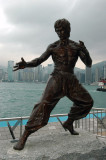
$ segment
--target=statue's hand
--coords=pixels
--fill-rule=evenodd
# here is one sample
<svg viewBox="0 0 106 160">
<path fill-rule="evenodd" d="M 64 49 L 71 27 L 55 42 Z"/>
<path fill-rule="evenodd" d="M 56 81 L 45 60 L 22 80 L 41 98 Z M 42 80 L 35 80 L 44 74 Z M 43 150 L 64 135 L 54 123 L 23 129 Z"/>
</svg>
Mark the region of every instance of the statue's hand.
<svg viewBox="0 0 106 160">
<path fill-rule="evenodd" d="M 22 58 L 21 57 L 21 61 L 15 64 L 17 65 L 14 66 L 14 70 L 12 71 L 17 71 L 17 70 L 26 68 L 27 64 L 25 60 Z"/>
<path fill-rule="evenodd" d="M 85 56 L 85 52 L 84 51 L 85 47 L 84 42 L 83 42 L 79 40 L 80 52 L 81 59 L 82 57 L 84 60 Z"/>
<path fill-rule="evenodd" d="M 85 43 L 79 40 L 80 52 L 80 54 L 82 58 L 87 58 L 85 57 L 89 55 L 89 53 L 86 48 L 84 44 Z"/>
<path fill-rule="evenodd" d="M 84 42 L 83 42 L 79 40 L 79 45 L 82 47 L 84 47 Z"/>
</svg>

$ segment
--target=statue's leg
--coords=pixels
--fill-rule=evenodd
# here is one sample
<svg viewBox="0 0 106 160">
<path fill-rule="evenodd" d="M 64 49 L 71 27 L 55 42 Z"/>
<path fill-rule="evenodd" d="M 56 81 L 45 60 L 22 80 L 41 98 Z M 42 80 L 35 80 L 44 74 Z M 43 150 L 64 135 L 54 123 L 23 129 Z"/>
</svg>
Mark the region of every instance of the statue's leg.
<svg viewBox="0 0 106 160">
<path fill-rule="evenodd" d="M 63 123 L 63 127 L 67 130 L 73 135 L 79 135 L 79 133 L 78 132 L 74 130 L 73 124 L 74 120 L 72 121 L 73 120 L 68 120 Z"/>
<path fill-rule="evenodd" d="M 59 86 L 55 80 L 54 77 L 51 77 L 48 82 L 44 93 L 42 97 L 42 98 L 38 104 L 36 104 L 28 121 L 25 127 L 25 130 L 22 136 L 19 140 L 17 144 L 14 147 L 14 149 L 18 150 L 22 150 L 24 147 L 26 141 L 28 137 L 31 133 L 33 133 L 44 126 L 47 125 L 50 115 L 51 112 L 55 106 L 62 96 L 61 92 L 61 88 L 60 90 Z"/>
<path fill-rule="evenodd" d="M 23 134 L 17 143 L 13 148 L 16 150 L 22 150 L 24 147 L 27 139 L 30 134 L 26 129 Z"/>
<path fill-rule="evenodd" d="M 69 115 L 68 113 L 68 118 L 66 122 L 64 124 L 66 127 L 67 128 L 71 131 L 69 132 L 72 132 L 72 134 L 76 134 L 73 128 L 73 123 L 74 121 L 79 119 L 82 118 L 86 117 L 86 116 L 90 111 L 93 105 L 93 100 L 89 93 L 88 92 L 79 82 L 74 75 L 72 80 L 70 84 L 70 82 L 68 82 L 68 86 L 69 90 L 67 96 L 70 100 L 74 102 L 72 107 L 71 108 Z M 70 126 L 72 127 L 69 127 Z"/>
</svg>

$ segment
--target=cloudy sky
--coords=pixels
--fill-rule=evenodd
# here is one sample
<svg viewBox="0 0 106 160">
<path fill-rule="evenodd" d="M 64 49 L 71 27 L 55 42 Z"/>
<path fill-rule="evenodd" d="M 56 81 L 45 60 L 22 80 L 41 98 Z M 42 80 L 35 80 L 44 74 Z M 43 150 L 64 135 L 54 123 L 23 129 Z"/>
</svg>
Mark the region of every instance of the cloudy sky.
<svg viewBox="0 0 106 160">
<path fill-rule="evenodd" d="M 58 38 L 54 30 L 54 22 L 58 19 L 65 18 L 69 20 L 71 24 L 71 30 L 72 28 L 70 39 L 71 39 L 77 42 L 80 40 L 84 41 L 85 44 L 90 53 L 93 60 L 93 64 L 101 61 L 106 60 L 106 0 L 91 0 L 93 1 L 87 0 L 0 0 L 0 65 L 7 66 L 8 60 L 12 60 L 18 62 L 22 56 L 27 62 L 35 58 L 40 56 L 46 49 L 49 44 L 59 39 Z M 76 67 L 82 68 L 86 68 L 80 60 L 79 60 Z M 47 65 L 47 63 L 52 63 L 51 57 L 42 65 Z"/>
</svg>

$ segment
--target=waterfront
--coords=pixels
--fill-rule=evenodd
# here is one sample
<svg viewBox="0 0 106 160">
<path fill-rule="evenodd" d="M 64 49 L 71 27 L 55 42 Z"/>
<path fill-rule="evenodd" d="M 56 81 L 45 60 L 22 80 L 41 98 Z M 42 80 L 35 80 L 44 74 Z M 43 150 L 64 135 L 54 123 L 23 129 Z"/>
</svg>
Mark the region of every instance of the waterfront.
<svg viewBox="0 0 106 160">
<path fill-rule="evenodd" d="M 44 83 L 2 83 L 4 82 L 0 83 L 0 118 L 12 117 L 25 116 L 29 116 L 33 108 L 34 104 L 36 104 L 39 100 L 45 88 L 46 84 Z M 96 91 L 97 86 L 84 85 L 84 86 L 88 91 L 90 93 L 94 100 L 94 107 L 99 108 L 106 108 L 106 92 L 100 92 Z M 72 104 L 72 103 L 69 99 L 65 97 L 66 98 L 62 98 L 56 106 L 54 110 L 53 110 L 51 114 L 64 113 L 68 113 Z"/>
</svg>

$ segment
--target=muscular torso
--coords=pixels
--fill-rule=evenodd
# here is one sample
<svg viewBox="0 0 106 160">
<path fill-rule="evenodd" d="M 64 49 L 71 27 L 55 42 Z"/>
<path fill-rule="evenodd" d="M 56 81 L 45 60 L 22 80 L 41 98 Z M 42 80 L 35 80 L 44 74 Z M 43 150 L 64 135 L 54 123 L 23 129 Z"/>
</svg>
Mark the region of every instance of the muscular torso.
<svg viewBox="0 0 106 160">
<path fill-rule="evenodd" d="M 52 58 L 54 62 L 55 66 L 54 67 L 55 70 L 67 72 L 73 72 L 73 69 L 75 65 L 78 58 L 78 53 L 79 49 L 78 45 L 77 45 L 73 42 L 70 41 L 68 44 L 64 45 L 64 46 L 59 43 L 61 42 L 59 42 L 53 46 L 52 51 Z"/>
<path fill-rule="evenodd" d="M 58 71 L 58 72 L 60 71 L 73 73 L 73 70 L 77 61 L 78 57 L 80 57 L 83 62 L 87 67 L 91 67 L 92 63 L 92 60 L 90 56 L 88 51 L 85 46 L 80 43 L 80 44 L 70 40 L 68 40 L 67 43 L 62 44 L 61 41 L 54 42 L 53 44 L 49 45 L 49 46 L 45 52 L 38 58 L 35 58 L 35 59 L 31 61 L 26 63 L 26 67 L 35 67 L 39 65 L 46 60 L 47 60 L 51 55 L 54 62 L 54 71 Z"/>
</svg>

